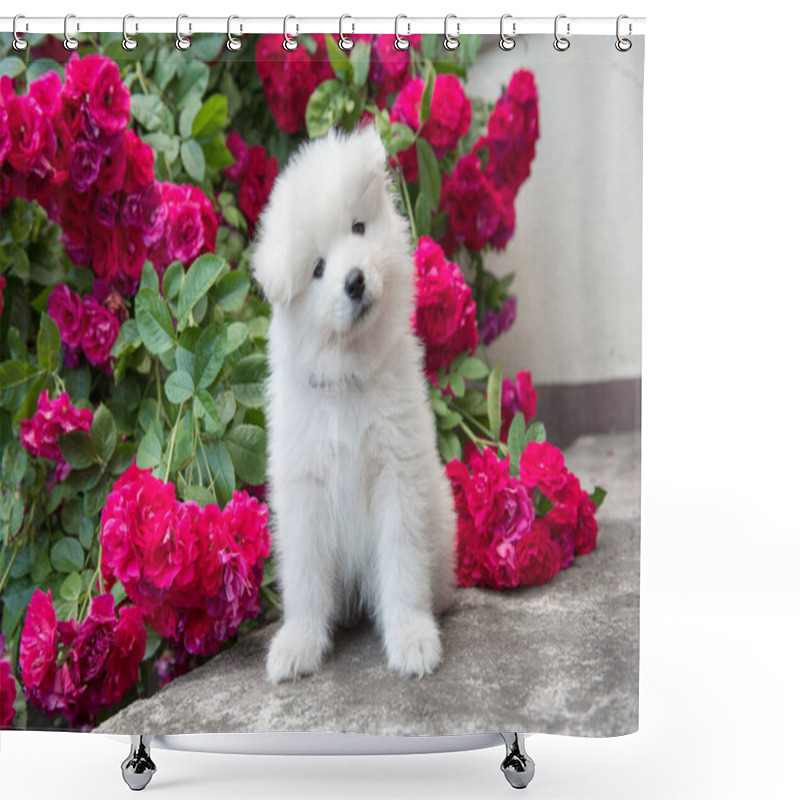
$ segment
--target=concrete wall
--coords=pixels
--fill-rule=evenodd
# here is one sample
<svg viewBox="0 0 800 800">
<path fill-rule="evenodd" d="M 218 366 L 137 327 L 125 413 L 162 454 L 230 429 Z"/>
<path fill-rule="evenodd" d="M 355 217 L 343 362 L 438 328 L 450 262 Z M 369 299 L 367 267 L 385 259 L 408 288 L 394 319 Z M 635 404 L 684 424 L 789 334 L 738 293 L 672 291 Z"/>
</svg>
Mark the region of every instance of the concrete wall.
<svg viewBox="0 0 800 800">
<path fill-rule="evenodd" d="M 489 348 L 490 359 L 504 362 L 507 372 L 530 368 L 535 385 L 596 383 L 641 377 L 642 94 L 644 43 L 639 37 L 629 53 L 619 53 L 614 47 L 614 37 L 586 36 L 574 39 L 568 52 L 556 53 L 548 36 L 519 37 L 517 47 L 509 53 L 500 52 L 494 36 L 483 40 L 480 62 L 470 70 L 467 92 L 494 102 L 514 71 L 523 67 L 533 70 L 539 90 L 541 136 L 529 179 L 522 187 L 516 200 L 517 231 L 504 253 L 490 256 L 487 263 L 497 273 L 517 272 L 513 290 L 520 297 L 516 325 Z"/>
</svg>

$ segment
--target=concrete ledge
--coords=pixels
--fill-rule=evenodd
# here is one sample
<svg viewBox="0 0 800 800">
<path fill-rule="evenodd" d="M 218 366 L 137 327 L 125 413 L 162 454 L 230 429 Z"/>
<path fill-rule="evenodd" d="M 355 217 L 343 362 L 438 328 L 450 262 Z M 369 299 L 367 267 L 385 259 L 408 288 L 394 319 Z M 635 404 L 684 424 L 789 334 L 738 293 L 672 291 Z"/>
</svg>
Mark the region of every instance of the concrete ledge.
<svg viewBox="0 0 800 800">
<path fill-rule="evenodd" d="M 568 465 L 588 488 L 599 482 L 610 492 L 599 515 L 600 531 L 596 552 L 580 558 L 548 585 L 504 592 L 475 589 L 459 589 L 455 606 L 441 621 L 444 660 L 435 674 L 421 680 L 401 678 L 387 669 L 377 633 L 368 625 L 337 633 L 334 651 L 319 674 L 294 683 L 271 686 L 265 679 L 264 659 L 278 622 L 259 629 L 202 667 L 173 682 L 152 697 L 131 704 L 98 728 L 98 732 L 117 734 L 147 733 L 160 734 L 290 731 L 332 731 L 380 735 L 450 735 L 514 730 L 587 736 L 616 736 L 636 731 L 638 724 L 639 596 L 639 435 L 635 433 L 581 438 L 566 454 Z"/>
</svg>

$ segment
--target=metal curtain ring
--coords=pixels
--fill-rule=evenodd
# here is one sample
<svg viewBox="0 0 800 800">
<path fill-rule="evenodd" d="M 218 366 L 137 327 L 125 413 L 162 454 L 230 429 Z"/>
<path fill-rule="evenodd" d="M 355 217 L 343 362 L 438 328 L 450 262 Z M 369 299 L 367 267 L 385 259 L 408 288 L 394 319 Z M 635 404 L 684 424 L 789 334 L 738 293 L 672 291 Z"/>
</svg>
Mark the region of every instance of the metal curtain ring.
<svg viewBox="0 0 800 800">
<path fill-rule="evenodd" d="M 227 27 L 227 41 L 226 46 L 229 51 L 234 52 L 240 50 L 242 46 L 242 41 L 231 33 L 231 25 L 232 21 L 240 18 L 235 15 L 228 16 Z M 242 29 L 240 24 L 240 34 Z"/>
<path fill-rule="evenodd" d="M 134 15 L 130 14 L 126 14 L 123 18 L 122 27 L 122 46 L 127 51 L 132 51 L 137 47 L 138 43 L 136 39 L 129 36 L 127 32 L 127 23 L 129 19 L 135 19 Z M 138 22 L 135 26 L 135 30 L 138 30 Z"/>
<path fill-rule="evenodd" d="M 513 36 L 516 35 L 516 23 L 512 21 L 512 35 L 509 35 L 504 32 L 504 24 L 506 19 L 512 18 L 512 14 L 503 14 L 500 20 L 500 33 L 499 48 L 505 51 L 511 51 L 515 46 L 516 42 Z"/>
<path fill-rule="evenodd" d="M 295 51 L 299 45 L 298 41 L 294 38 L 290 37 L 287 30 L 289 20 L 293 20 L 297 18 L 291 15 L 287 15 L 284 19 L 283 32 L 284 38 L 283 47 L 286 51 L 291 52 Z"/>
<path fill-rule="evenodd" d="M 564 36 L 559 35 L 558 26 L 560 20 L 568 18 L 564 14 L 560 14 L 555 17 L 554 26 L 554 48 L 560 52 L 566 51 L 570 46 L 570 40 Z M 566 31 L 568 36 L 570 33 L 570 23 L 567 21 Z"/>
<path fill-rule="evenodd" d="M 339 37 L 338 46 L 343 51 L 348 51 L 352 49 L 355 43 L 353 39 L 344 35 L 343 30 L 344 19 L 352 19 L 351 15 L 345 14 L 340 17 L 339 24 Z"/>
<path fill-rule="evenodd" d="M 620 33 L 621 27 L 621 20 L 630 18 L 626 15 L 621 15 L 617 18 L 616 25 L 616 39 L 615 46 L 618 51 L 622 52 L 626 52 L 631 49 L 632 43 L 630 39 L 621 37 Z M 632 25 L 628 22 L 628 34 L 632 34 Z"/>
<path fill-rule="evenodd" d="M 25 15 L 18 14 L 13 17 L 12 34 L 13 39 L 12 41 L 14 49 L 18 51 L 23 51 L 27 48 L 29 43 L 20 35 L 17 28 L 19 19 L 25 19 Z M 27 32 L 27 22 L 24 26 Z"/>
<path fill-rule="evenodd" d="M 175 45 L 179 50 L 184 51 L 188 49 L 191 45 L 191 40 L 181 34 L 180 28 L 181 20 L 188 18 L 188 14 L 179 14 L 176 19 L 176 38 Z M 189 33 L 191 33 L 191 23 L 189 23 Z"/>
<path fill-rule="evenodd" d="M 64 19 L 64 37 L 63 46 L 69 51 L 73 51 L 77 49 L 80 42 L 69 34 L 68 29 L 69 20 L 76 18 L 76 14 L 67 14 Z M 75 28 L 79 30 L 79 24 Z"/>
<path fill-rule="evenodd" d="M 449 14 L 445 16 L 444 25 L 444 36 L 443 45 L 446 50 L 452 51 L 458 48 L 459 44 L 458 36 L 460 35 L 460 22 L 456 21 L 456 36 L 451 36 L 448 31 L 448 24 L 451 19 L 457 19 L 456 14 Z"/>
<path fill-rule="evenodd" d="M 399 51 L 405 51 L 410 47 L 410 43 L 409 39 L 402 37 L 399 33 L 399 21 L 402 19 L 407 19 L 407 16 L 400 14 L 395 19 L 395 41 L 394 46 Z M 410 35 L 410 23 L 407 23 L 408 31 L 408 35 Z"/>
</svg>

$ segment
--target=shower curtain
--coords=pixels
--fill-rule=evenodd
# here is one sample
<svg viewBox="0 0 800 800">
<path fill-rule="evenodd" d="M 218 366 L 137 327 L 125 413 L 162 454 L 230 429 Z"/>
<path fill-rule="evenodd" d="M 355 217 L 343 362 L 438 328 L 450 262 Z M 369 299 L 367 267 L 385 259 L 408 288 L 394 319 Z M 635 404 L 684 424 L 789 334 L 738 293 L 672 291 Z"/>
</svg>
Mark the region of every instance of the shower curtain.
<svg viewBox="0 0 800 800">
<path fill-rule="evenodd" d="M 641 389 L 641 187 L 643 36 L 626 52 L 612 36 L 578 36 L 562 51 L 548 35 L 520 35 L 504 50 L 494 36 L 463 35 L 451 50 L 436 35 L 248 35 L 229 49 L 224 35 L 196 33 L 182 50 L 166 35 L 140 34 L 132 50 L 115 34 L 83 34 L 71 53 L 57 36 L 31 35 L 23 52 L 5 32 L 0 40 L 0 605 L 0 728 L 94 730 L 123 734 L 301 731 L 426 735 L 519 731 L 606 737 L 630 733 L 638 727 L 640 393 Z M 380 137 L 392 204 L 404 219 L 412 298 L 406 320 L 420 347 L 431 441 L 452 511 L 454 603 L 436 619 L 442 658 L 417 680 L 390 668 L 371 609 L 332 632 L 331 647 L 313 674 L 277 684 L 269 682 L 264 663 L 282 620 L 284 582 L 275 544 L 283 529 L 272 505 L 268 395 L 271 305 L 253 275 L 259 220 L 280 181 L 309 142 L 366 128 Z M 327 169 L 294 192 L 325 191 Z M 335 455 L 323 467 L 330 486 L 342 475 Z M 326 457 L 310 448 L 296 457 L 305 464 Z M 308 386 L 328 406 L 328 386 Z M 371 234 L 354 218 L 353 236 Z M 338 171 L 358 173 L 358 159 Z M 368 487 L 352 495 L 370 502 Z"/>
</svg>

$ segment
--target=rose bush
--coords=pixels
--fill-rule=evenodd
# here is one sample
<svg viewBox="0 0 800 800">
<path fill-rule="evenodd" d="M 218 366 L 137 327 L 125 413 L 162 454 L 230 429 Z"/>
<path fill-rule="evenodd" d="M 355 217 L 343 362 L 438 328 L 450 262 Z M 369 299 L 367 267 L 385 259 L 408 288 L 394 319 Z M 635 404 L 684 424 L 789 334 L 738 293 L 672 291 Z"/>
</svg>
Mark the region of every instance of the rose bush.
<svg viewBox="0 0 800 800">
<path fill-rule="evenodd" d="M 589 496 L 546 438 L 529 372 L 504 379 L 501 365 L 490 368 L 479 349 L 510 329 L 519 310 L 510 289 L 514 275 L 498 278 L 483 264 L 486 251 L 503 249 L 515 231 L 515 196 L 530 173 L 539 133 L 537 88 L 531 71 L 516 71 L 494 105 L 468 95 L 465 77 L 478 52 L 479 37 L 464 37 L 457 52 L 443 52 L 437 36 L 412 36 L 409 50 L 396 51 L 393 36 L 357 34 L 352 52 L 343 53 L 330 36 L 300 34 L 295 52 L 284 51 L 281 36 L 245 37 L 243 52 L 228 54 L 219 35 L 195 35 L 188 57 L 159 36 L 140 35 L 136 58 L 129 57 L 114 34 L 100 34 L 69 55 L 55 39 L 29 35 L 30 49 L 19 55 L 0 39 L 0 576 L 3 627 L 0 636 L 0 726 L 44 725 L 45 714 L 84 729 L 198 664 L 252 628 L 277 601 L 270 548 L 263 385 L 269 312 L 249 280 L 250 240 L 280 170 L 304 139 L 375 123 L 390 156 L 389 165 L 414 243 L 416 306 L 410 322 L 423 343 L 439 449 L 454 489 L 458 516 L 458 583 L 504 589 L 545 583 L 595 546 L 602 489 Z"/>
</svg>

